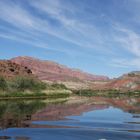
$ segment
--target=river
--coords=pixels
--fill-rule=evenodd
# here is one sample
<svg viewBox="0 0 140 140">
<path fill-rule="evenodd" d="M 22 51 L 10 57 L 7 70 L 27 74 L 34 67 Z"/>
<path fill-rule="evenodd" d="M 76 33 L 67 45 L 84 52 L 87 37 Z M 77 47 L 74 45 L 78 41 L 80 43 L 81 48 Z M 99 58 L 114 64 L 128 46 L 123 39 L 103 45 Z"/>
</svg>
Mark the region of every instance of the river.
<svg viewBox="0 0 140 140">
<path fill-rule="evenodd" d="M 71 97 L 68 99 L 46 100 L 14 100 L 0 101 L 0 140 L 7 140 L 5 139 L 14 140 L 140 140 L 140 98 L 129 98 L 125 97 L 121 98 L 115 98 L 93 97 L 88 98 L 86 97 Z"/>
</svg>

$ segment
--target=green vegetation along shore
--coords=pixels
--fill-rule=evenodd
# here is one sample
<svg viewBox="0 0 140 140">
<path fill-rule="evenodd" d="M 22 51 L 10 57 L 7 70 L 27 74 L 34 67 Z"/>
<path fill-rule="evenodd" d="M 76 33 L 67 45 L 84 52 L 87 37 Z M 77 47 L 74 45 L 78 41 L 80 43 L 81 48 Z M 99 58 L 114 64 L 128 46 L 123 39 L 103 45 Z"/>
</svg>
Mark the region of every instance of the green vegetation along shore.
<svg viewBox="0 0 140 140">
<path fill-rule="evenodd" d="M 18 76 L 11 78 L 6 78 L 2 76 L 0 76 L 0 99 L 5 99 L 22 98 L 63 98 L 68 97 L 70 92 L 65 86 L 66 85 L 60 84 L 56 84 L 58 83 L 52 84 L 47 84 L 41 81 L 36 78 L 32 77 Z"/>
<path fill-rule="evenodd" d="M 122 91 L 114 89 L 110 90 L 95 90 L 85 89 L 83 90 L 77 90 L 73 91 L 74 94 L 80 96 L 86 96 L 87 97 L 96 96 L 111 97 L 121 97 L 126 96 L 131 97 L 131 96 L 135 97 L 133 96 L 140 97 L 140 91 Z"/>
<path fill-rule="evenodd" d="M 29 77 L 25 76 L 15 76 L 11 78 L 5 78 L 4 76 L 0 76 L 0 99 L 13 99 L 17 98 L 18 99 L 27 99 L 46 98 L 66 98 L 68 97 L 73 93 L 72 95 L 84 96 L 89 97 L 94 96 L 113 97 L 121 97 L 125 96 L 132 97 L 132 96 L 139 97 L 140 95 L 140 91 L 122 91 L 114 89 L 108 90 L 94 90 L 88 89 L 76 90 L 72 91 L 68 89 L 67 88 L 65 85 L 56 83 L 50 84 L 45 83 L 41 81 L 34 77 L 30 76 Z"/>
</svg>

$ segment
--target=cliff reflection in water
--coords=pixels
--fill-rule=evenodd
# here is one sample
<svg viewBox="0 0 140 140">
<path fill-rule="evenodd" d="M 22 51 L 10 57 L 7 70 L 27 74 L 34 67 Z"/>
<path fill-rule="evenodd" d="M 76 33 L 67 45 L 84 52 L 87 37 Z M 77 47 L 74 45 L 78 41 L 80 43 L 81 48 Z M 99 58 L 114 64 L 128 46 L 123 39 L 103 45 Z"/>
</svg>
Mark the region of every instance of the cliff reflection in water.
<svg viewBox="0 0 140 140">
<path fill-rule="evenodd" d="M 140 99 L 138 98 L 130 98 L 132 99 L 126 98 L 121 99 L 117 98 L 108 98 L 98 97 L 94 97 L 92 98 L 85 98 L 75 99 L 67 101 L 62 100 L 62 101 L 51 103 L 46 102 L 48 101 L 42 100 L 30 100 L 24 101 L 20 100 L 8 101 L 1 101 L 0 104 L 0 127 L 1 129 L 17 127 L 50 127 L 48 126 L 41 125 L 37 125 L 30 123 L 33 121 L 57 120 L 61 120 L 65 119 L 66 116 L 70 116 L 79 115 L 84 112 L 86 112 L 92 110 L 101 110 L 107 108 L 109 108 L 109 106 L 113 106 L 117 108 L 120 108 L 126 112 L 133 113 L 133 117 L 139 118 L 140 108 Z"/>
</svg>

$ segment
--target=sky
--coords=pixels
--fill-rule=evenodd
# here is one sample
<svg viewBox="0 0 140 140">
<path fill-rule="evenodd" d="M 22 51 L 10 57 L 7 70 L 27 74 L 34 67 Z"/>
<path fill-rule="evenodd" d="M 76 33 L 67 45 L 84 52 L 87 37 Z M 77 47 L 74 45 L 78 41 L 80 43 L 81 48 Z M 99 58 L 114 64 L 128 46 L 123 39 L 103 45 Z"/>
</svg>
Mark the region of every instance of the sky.
<svg viewBox="0 0 140 140">
<path fill-rule="evenodd" d="M 106 75 L 112 78 L 117 77 L 127 72 L 140 70 L 140 4 L 140 0 L 0 0 L 0 59 L 9 59 L 18 56 L 30 56 L 45 60 L 51 60 L 68 66 L 68 67 L 80 69 L 87 72 L 99 75 Z"/>
</svg>

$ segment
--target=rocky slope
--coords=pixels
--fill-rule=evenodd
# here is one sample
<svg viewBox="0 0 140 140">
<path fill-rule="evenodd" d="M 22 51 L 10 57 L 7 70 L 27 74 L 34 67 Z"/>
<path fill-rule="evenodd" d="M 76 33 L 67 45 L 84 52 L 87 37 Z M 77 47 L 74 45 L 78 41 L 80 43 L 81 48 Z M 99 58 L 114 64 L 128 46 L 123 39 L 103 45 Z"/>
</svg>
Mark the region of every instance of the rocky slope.
<svg viewBox="0 0 140 140">
<path fill-rule="evenodd" d="M 104 76 L 99 76 L 86 73 L 79 70 L 69 68 L 63 65 L 61 65 L 57 63 L 50 61 L 45 60 L 41 60 L 30 57 L 17 57 L 12 59 L 11 60 L 11 61 L 24 67 L 27 67 L 32 70 L 33 74 L 37 76 L 40 80 L 57 82 L 60 81 L 72 81 L 76 82 L 97 81 L 103 81 L 108 79 L 108 77 Z"/>
<path fill-rule="evenodd" d="M 46 81 L 57 82 L 61 82 L 67 86 L 73 89 L 78 89 L 89 88 L 89 87 L 95 90 L 106 90 L 115 89 L 124 91 L 133 90 L 140 90 L 140 71 L 135 71 L 124 75 L 120 77 L 115 79 L 109 80 L 109 78 L 104 76 L 99 76 L 86 73 L 79 70 L 69 68 L 63 65 L 50 61 L 45 60 L 41 60 L 30 57 L 17 57 L 10 60 L 0 60 L 0 75 L 4 75 L 8 77 L 11 77 L 17 75 L 34 75 L 40 79 L 41 80 Z"/>
<path fill-rule="evenodd" d="M 98 89 L 96 90 L 100 89 L 105 90 L 115 89 L 119 90 L 124 91 L 140 90 L 140 71 L 135 71 L 137 72 L 133 71 L 135 72 L 131 72 L 127 74 L 125 74 L 118 78 L 110 80 L 111 81 L 99 83 L 98 84 L 94 84 L 92 85 L 92 89 Z"/>
<path fill-rule="evenodd" d="M 11 77 L 15 76 L 20 75 L 24 76 L 25 74 L 27 76 L 32 75 L 32 71 L 28 68 L 15 63 L 9 60 L 0 60 L 0 75 L 7 77 Z"/>
<path fill-rule="evenodd" d="M 140 72 L 131 72 L 129 73 L 124 75 L 115 80 L 113 80 L 109 85 L 111 88 L 113 85 L 114 88 L 122 90 L 140 90 Z"/>
</svg>

